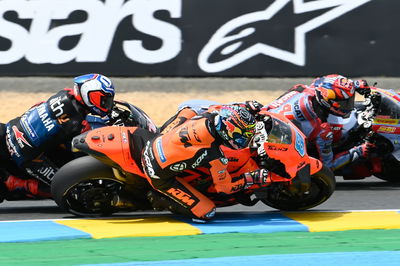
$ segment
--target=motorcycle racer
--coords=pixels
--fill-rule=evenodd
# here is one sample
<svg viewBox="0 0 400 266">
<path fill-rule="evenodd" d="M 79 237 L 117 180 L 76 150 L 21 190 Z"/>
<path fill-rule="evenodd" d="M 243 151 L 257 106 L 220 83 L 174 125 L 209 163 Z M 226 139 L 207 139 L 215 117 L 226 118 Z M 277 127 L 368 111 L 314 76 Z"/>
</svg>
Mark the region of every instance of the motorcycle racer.
<svg viewBox="0 0 400 266">
<path fill-rule="evenodd" d="M 193 169 L 199 167 L 209 168 L 214 182 L 214 188 L 217 193 L 231 194 L 255 183 L 265 182 L 266 175 L 259 171 L 245 175 L 233 180 L 227 171 L 228 161 L 221 149 L 221 145 L 235 149 L 239 149 L 247 147 L 255 132 L 256 119 L 243 107 L 232 105 L 226 105 L 213 112 L 205 112 L 200 115 L 195 115 L 192 109 L 184 108 L 165 125 L 161 134 L 146 143 L 142 155 L 142 161 L 143 169 L 149 182 L 158 192 L 150 192 L 148 197 L 153 207 L 161 209 L 166 208 L 174 212 L 185 214 L 202 221 L 211 219 L 215 213 L 215 204 L 181 178 L 177 178 L 176 174 L 186 169 Z"/>
<path fill-rule="evenodd" d="M 69 160 L 71 155 L 67 147 L 74 136 L 91 129 L 85 117 L 89 114 L 103 117 L 109 114 L 113 108 L 115 91 L 112 81 L 106 76 L 99 74 L 87 74 L 74 78 L 74 87 L 64 89 L 53 95 L 46 101 L 36 104 L 20 116 L 4 124 L 0 124 L 0 167 L 10 174 L 4 174 L 0 192 L 7 190 L 7 195 L 2 197 L 12 197 L 19 193 L 41 197 L 50 197 L 49 186 L 52 178 L 59 166 Z"/>
<path fill-rule="evenodd" d="M 311 85 L 298 84 L 274 101 L 265 107 L 268 111 L 282 114 L 294 122 L 295 125 L 306 135 L 311 146 L 309 150 L 315 149 L 323 163 L 333 170 L 335 170 L 356 159 L 362 157 L 367 157 L 372 146 L 367 142 L 353 148 L 348 151 L 338 154 L 334 154 L 332 150 L 333 133 L 330 125 L 327 120 L 329 114 L 342 117 L 348 116 L 354 107 L 355 93 L 356 91 L 363 95 L 370 88 L 365 80 L 354 81 L 341 75 L 331 74 L 314 79 Z"/>
</svg>

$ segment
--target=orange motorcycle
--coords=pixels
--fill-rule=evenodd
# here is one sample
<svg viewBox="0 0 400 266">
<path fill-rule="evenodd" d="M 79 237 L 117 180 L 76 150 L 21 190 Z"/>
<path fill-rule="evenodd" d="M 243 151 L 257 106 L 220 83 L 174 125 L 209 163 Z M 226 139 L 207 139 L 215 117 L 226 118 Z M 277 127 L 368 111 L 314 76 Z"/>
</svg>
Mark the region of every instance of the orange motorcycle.
<svg viewBox="0 0 400 266">
<path fill-rule="evenodd" d="M 239 150 L 233 150 L 223 147 L 224 153 L 229 160 L 228 170 L 232 177 L 237 177 L 244 173 L 261 168 L 269 170 L 267 184 L 261 187 L 256 185 L 230 195 L 217 193 L 213 189 L 212 180 L 208 169 L 200 167 L 181 171 L 176 168 L 178 178 L 183 178 L 198 190 L 215 202 L 217 207 L 230 206 L 240 204 L 251 206 L 260 201 L 269 206 L 281 210 L 305 210 L 316 206 L 326 201 L 333 194 L 335 187 L 335 179 L 333 173 L 318 160 L 309 156 L 306 151 L 305 136 L 288 119 L 281 115 L 265 112 L 263 121 L 257 123 L 257 134 L 250 148 Z M 144 177 L 140 160 L 141 151 L 135 149 L 135 140 L 131 136 L 137 127 L 112 126 L 99 128 L 88 132 L 74 138 L 73 145 L 75 150 L 91 155 L 82 157 L 65 164 L 55 175 L 51 184 L 53 198 L 62 209 L 79 216 L 103 216 L 122 211 L 148 210 L 152 208 L 146 197 L 147 192 L 152 189 Z"/>
</svg>

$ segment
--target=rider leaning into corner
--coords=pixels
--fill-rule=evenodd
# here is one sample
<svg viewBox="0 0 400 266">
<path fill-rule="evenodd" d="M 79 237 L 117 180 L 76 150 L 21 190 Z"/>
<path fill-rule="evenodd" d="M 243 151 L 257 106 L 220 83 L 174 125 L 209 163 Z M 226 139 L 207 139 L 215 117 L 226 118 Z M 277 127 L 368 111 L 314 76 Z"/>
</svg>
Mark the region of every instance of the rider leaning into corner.
<svg viewBox="0 0 400 266">
<path fill-rule="evenodd" d="M 311 85 L 298 84 L 270 104 L 264 107 L 270 112 L 280 113 L 284 115 L 288 118 L 307 136 L 308 140 L 311 145 L 310 150 L 316 150 L 322 162 L 333 170 L 339 169 L 348 163 L 353 161 L 361 157 L 368 157 L 373 144 L 366 142 L 347 151 L 335 155 L 332 150 L 333 134 L 331 126 L 327 121 L 329 114 L 341 117 L 348 117 L 354 107 L 355 95 L 356 91 L 362 95 L 371 90 L 365 80 L 360 80 L 354 81 L 341 75 L 331 74 L 314 79 Z"/>
<path fill-rule="evenodd" d="M 255 132 L 256 121 L 253 115 L 243 107 L 232 105 L 226 105 L 213 112 L 205 112 L 198 115 L 189 108 L 184 108 L 162 126 L 160 134 L 145 143 L 142 155 L 142 163 L 147 179 L 156 191 L 149 192 L 148 198 L 155 209 L 167 209 L 173 212 L 188 215 L 196 221 L 206 221 L 212 219 L 215 214 L 215 204 L 209 199 L 181 178 L 175 176 L 184 169 L 193 169 L 201 166 L 209 169 L 213 179 L 214 187 L 217 193 L 231 194 L 254 184 L 262 184 L 266 182 L 266 174 L 261 171 L 255 171 L 251 173 L 247 173 L 237 178 L 233 179 L 227 171 L 227 159 L 220 148 L 221 144 L 233 149 L 240 149 L 248 146 Z"/>
<path fill-rule="evenodd" d="M 104 117 L 110 113 L 113 107 L 115 91 L 112 81 L 104 75 L 98 74 L 87 74 L 74 78 L 74 88 L 65 88 L 52 96 L 46 101 L 36 104 L 20 116 L 10 121 L 6 124 L 0 124 L 0 169 L 1 173 L 0 188 L 0 201 L 20 195 L 46 198 L 50 197 L 50 183 L 53 176 L 58 169 L 60 161 L 69 159 L 64 157 L 72 156 L 68 149 L 72 138 L 91 128 L 86 118 L 88 114 Z"/>
</svg>

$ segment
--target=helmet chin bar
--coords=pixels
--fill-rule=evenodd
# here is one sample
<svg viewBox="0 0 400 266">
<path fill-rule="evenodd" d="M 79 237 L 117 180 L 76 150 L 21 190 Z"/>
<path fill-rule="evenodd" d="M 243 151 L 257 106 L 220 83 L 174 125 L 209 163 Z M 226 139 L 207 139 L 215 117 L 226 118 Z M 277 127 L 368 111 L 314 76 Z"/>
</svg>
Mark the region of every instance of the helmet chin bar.
<svg viewBox="0 0 400 266">
<path fill-rule="evenodd" d="M 335 107 L 330 107 L 332 108 L 329 108 L 330 113 L 337 116 L 344 117 L 348 116 L 348 113 L 343 113 L 345 112 L 339 111 L 340 110 L 333 108 Z"/>
</svg>

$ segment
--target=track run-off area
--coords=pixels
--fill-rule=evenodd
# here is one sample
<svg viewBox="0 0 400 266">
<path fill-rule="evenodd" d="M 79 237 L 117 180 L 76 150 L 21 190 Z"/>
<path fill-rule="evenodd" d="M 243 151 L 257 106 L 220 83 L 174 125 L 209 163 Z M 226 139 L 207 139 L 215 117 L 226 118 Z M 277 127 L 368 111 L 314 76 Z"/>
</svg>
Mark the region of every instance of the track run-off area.
<svg viewBox="0 0 400 266">
<path fill-rule="evenodd" d="M 23 265 L 204 265 L 220 265 L 226 263 L 234 265 L 242 265 L 247 262 L 256 265 L 331 265 L 339 263 L 347 265 L 397 265 L 400 261 L 400 210 L 395 210 L 381 211 L 319 212 L 292 212 L 222 213 L 213 221 L 207 224 L 195 224 L 180 217 L 162 216 L 123 218 L 41 220 L 19 221 L 0 221 L 0 265 L 19 265 L 23 256 Z"/>
</svg>

